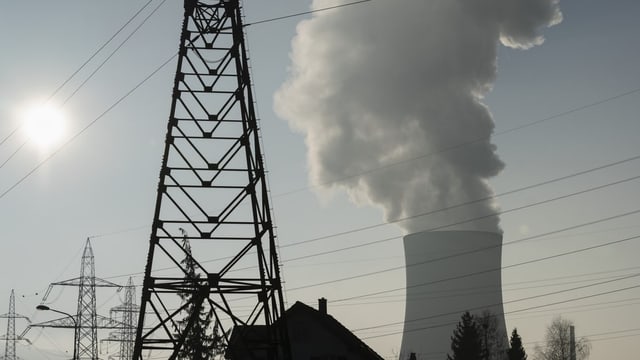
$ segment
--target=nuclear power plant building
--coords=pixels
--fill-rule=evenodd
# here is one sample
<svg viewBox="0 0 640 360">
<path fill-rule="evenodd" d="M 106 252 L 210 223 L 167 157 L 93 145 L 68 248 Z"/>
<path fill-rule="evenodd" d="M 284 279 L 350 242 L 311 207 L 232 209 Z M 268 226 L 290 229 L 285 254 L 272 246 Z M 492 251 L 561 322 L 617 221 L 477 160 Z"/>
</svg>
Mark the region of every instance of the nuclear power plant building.
<svg viewBox="0 0 640 360">
<path fill-rule="evenodd" d="M 507 344 L 507 338 L 502 303 L 501 272 L 501 258 L 502 234 L 479 231 L 426 231 L 405 236 L 404 241 L 406 268 L 406 296 L 405 319 L 401 350 L 401 359 L 408 359 L 411 353 L 415 353 L 417 359 L 445 359 L 450 350 L 451 338 L 458 322 L 465 310 L 477 316 L 488 310 L 495 316 L 493 324 L 497 342 Z M 490 359 L 500 359 L 501 355 L 494 345 Z"/>
</svg>

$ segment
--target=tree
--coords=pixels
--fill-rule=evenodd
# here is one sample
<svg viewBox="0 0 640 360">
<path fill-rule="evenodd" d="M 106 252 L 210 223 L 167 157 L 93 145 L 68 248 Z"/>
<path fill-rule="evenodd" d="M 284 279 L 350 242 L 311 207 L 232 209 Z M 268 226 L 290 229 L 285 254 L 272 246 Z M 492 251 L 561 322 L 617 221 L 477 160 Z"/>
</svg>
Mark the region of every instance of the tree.
<svg viewBox="0 0 640 360">
<path fill-rule="evenodd" d="M 195 305 L 191 302 L 184 311 L 185 315 L 182 320 L 176 321 L 181 332 L 185 329 L 191 317 L 197 316 L 190 329 L 186 335 L 184 343 L 178 354 L 178 359 L 185 360 L 208 360 L 220 355 L 224 352 L 223 340 L 219 330 L 219 325 L 216 321 L 212 328 L 211 324 L 213 313 L 206 303 L 202 304 L 199 309 L 195 309 Z M 195 283 L 200 278 L 200 274 L 196 272 L 196 263 L 191 254 L 191 247 L 184 230 L 180 229 L 183 234 L 183 247 L 186 253 L 184 258 L 180 261 L 184 267 L 186 274 L 186 278 Z M 189 291 L 179 292 L 179 295 L 185 302 L 190 300 L 195 294 Z"/>
<path fill-rule="evenodd" d="M 507 352 L 508 360 L 526 360 L 527 356 L 525 350 L 522 345 L 522 340 L 518 333 L 515 327 L 511 334 L 510 343 L 510 347 Z"/>
<path fill-rule="evenodd" d="M 453 333 L 451 347 L 452 355 L 447 354 L 447 360 L 482 360 L 483 347 L 478 326 L 473 316 L 467 311 L 462 315 L 461 319 Z"/>
<path fill-rule="evenodd" d="M 534 351 L 534 360 L 570 360 L 570 329 L 573 325 L 573 321 L 560 317 L 556 317 L 548 327 L 545 337 L 545 343 L 543 346 L 537 345 Z M 588 358 L 591 346 L 587 338 L 580 338 L 575 341 L 576 360 L 584 360 Z"/>
</svg>

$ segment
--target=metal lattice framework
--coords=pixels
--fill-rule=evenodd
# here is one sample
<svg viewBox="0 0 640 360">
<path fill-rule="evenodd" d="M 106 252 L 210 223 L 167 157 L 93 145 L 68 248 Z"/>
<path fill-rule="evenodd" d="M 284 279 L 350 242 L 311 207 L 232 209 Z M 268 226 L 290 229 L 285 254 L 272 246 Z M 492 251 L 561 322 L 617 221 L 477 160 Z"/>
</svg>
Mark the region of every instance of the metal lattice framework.
<svg viewBox="0 0 640 360">
<path fill-rule="evenodd" d="M 21 318 L 25 319 L 29 321 L 28 317 L 24 316 L 25 315 L 16 314 L 15 309 L 15 298 L 14 291 L 12 288 L 10 296 L 9 308 L 9 312 L 4 314 L 0 315 L 0 318 L 7 318 L 7 331 L 5 335 L 0 337 L 0 340 L 4 340 L 6 341 L 4 358 L 3 356 L 1 360 L 14 360 L 18 359 L 16 352 L 16 342 L 19 340 L 27 340 L 21 335 L 17 336 L 15 332 L 15 322 L 16 318 Z"/>
<path fill-rule="evenodd" d="M 42 302 L 45 302 L 53 286 L 74 286 L 79 288 L 78 292 L 77 309 L 76 315 L 30 325 L 32 327 L 74 328 L 74 352 L 78 359 L 98 360 L 98 348 L 97 329 L 114 329 L 119 328 L 121 324 L 103 316 L 98 315 L 96 311 L 96 287 L 114 287 L 121 288 L 120 285 L 95 277 L 95 261 L 93 251 L 90 242 L 88 238 L 85 245 L 81 262 L 80 277 L 53 283 L 49 287 L 43 298 Z"/>
<path fill-rule="evenodd" d="M 223 348 L 238 348 L 250 358 L 290 358 L 285 321 L 280 319 L 285 311 L 272 221 L 249 72 L 239 0 L 187 0 L 171 106 L 145 275 L 134 357 L 141 360 L 142 351 L 153 351 L 152 356 L 172 359 L 179 356 L 186 337 L 197 318 L 184 313 L 196 314 L 204 309 L 213 319 L 212 326 L 223 329 Z M 184 265 L 185 257 L 193 261 L 198 276 L 189 275 Z M 184 233 L 191 246 L 191 253 L 184 246 Z M 187 302 L 181 301 L 180 294 L 191 294 Z"/>
<path fill-rule="evenodd" d="M 109 334 L 108 338 L 100 340 L 110 342 L 119 342 L 119 354 L 108 358 L 132 359 L 135 339 L 135 333 L 137 326 L 139 307 L 135 302 L 135 286 L 130 276 L 127 283 L 124 287 L 124 298 L 121 304 L 110 309 L 110 318 L 114 321 L 120 324 L 119 328 Z"/>
</svg>

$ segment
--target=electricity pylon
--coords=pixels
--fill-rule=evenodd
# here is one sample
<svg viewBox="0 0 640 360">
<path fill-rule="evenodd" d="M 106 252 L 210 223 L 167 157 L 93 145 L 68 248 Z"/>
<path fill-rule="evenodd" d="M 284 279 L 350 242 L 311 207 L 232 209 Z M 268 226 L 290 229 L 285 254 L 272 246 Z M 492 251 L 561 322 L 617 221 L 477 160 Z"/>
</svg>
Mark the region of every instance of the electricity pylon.
<svg viewBox="0 0 640 360">
<path fill-rule="evenodd" d="M 96 287 L 114 287 L 121 288 L 120 285 L 95 277 L 95 265 L 94 256 L 89 237 L 86 242 L 81 262 L 80 277 L 53 283 L 51 283 L 42 300 L 44 304 L 53 286 L 74 286 L 79 288 L 78 292 L 77 311 L 75 316 L 69 315 L 63 318 L 29 325 L 33 327 L 74 328 L 74 353 L 79 359 L 98 360 L 98 350 L 97 329 L 117 329 L 121 324 L 106 317 L 97 314 L 96 309 Z"/>
<path fill-rule="evenodd" d="M 134 353 L 134 359 L 141 359 L 142 350 L 153 350 L 152 356 L 173 359 L 188 351 L 184 346 L 202 309 L 213 319 L 212 325 L 223 330 L 223 347 L 243 351 L 251 358 L 290 358 L 284 313 L 282 286 L 267 186 L 244 37 L 239 0 L 186 0 L 177 66 L 149 246 Z M 185 259 L 193 260 L 198 276 L 189 275 L 184 265 Z M 184 248 L 181 228 L 187 231 L 191 254 Z M 180 294 L 192 294 L 186 301 L 182 301 Z"/>
<path fill-rule="evenodd" d="M 120 342 L 119 351 L 118 355 L 113 357 L 125 360 L 131 360 L 132 358 L 135 339 L 136 324 L 138 319 L 139 306 L 135 302 L 135 286 L 130 276 L 127 283 L 124 287 L 124 298 L 123 303 L 110 309 L 110 318 L 120 323 L 120 327 L 116 330 L 110 333 L 108 338 L 102 341 L 115 342 Z"/>
<path fill-rule="evenodd" d="M 5 340 L 5 353 L 1 360 L 17 360 L 18 358 L 16 354 L 16 342 L 19 340 L 27 340 L 21 335 L 16 337 L 15 328 L 15 322 L 16 318 L 21 318 L 25 319 L 30 322 L 29 318 L 23 315 L 16 314 L 15 309 L 15 298 L 14 291 L 12 288 L 10 296 L 9 308 L 9 312 L 4 314 L 0 315 L 0 318 L 7 318 L 7 330 L 6 335 L 0 336 L 0 340 Z"/>
</svg>

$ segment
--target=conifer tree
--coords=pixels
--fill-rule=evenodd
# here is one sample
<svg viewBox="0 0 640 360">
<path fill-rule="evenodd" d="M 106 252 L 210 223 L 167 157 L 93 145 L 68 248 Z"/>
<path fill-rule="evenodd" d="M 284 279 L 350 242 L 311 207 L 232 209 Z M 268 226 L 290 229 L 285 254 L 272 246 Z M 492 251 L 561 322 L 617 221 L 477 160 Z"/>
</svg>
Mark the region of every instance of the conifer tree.
<svg viewBox="0 0 640 360">
<path fill-rule="evenodd" d="M 518 333 L 515 327 L 511 334 L 510 343 L 510 347 L 507 352 L 508 356 L 508 360 L 526 360 L 527 356 L 525 350 L 522 345 L 522 340 Z"/>
<path fill-rule="evenodd" d="M 447 360 L 481 360 L 483 352 L 482 342 L 480 337 L 480 333 L 478 330 L 478 326 L 473 316 L 467 311 L 462 315 L 461 319 L 453 333 L 451 347 L 452 355 L 447 354 Z"/>
<path fill-rule="evenodd" d="M 183 360 L 209 360 L 223 353 L 222 338 L 220 334 L 218 323 L 215 323 L 212 329 L 211 324 L 213 314 L 204 302 L 195 315 L 196 310 L 194 304 L 190 303 L 184 311 L 185 315 L 182 320 L 176 321 L 180 330 L 184 329 L 193 315 L 197 316 L 190 330 L 187 334 L 183 345 L 178 354 L 178 359 Z M 196 272 L 196 265 L 195 261 L 191 255 L 191 248 L 185 231 L 181 229 L 183 233 L 183 246 L 186 251 L 185 257 L 181 262 L 186 271 L 186 277 L 196 282 L 200 278 L 200 274 Z M 194 294 L 190 292 L 184 292 L 178 294 L 186 303 Z"/>
</svg>

